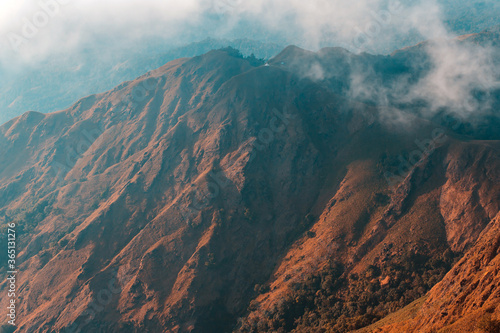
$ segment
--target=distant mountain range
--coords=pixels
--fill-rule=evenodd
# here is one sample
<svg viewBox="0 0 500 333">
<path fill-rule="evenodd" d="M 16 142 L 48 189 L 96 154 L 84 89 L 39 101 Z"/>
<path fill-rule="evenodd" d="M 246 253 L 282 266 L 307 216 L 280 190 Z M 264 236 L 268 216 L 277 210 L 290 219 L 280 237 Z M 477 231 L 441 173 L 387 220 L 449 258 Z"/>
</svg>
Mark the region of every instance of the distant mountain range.
<svg viewBox="0 0 500 333">
<path fill-rule="evenodd" d="M 98 50 L 91 50 L 78 55 L 62 56 L 56 59 L 52 58 L 39 64 L 12 72 L 7 68 L 0 69 L 0 76 L 3 80 L 0 84 L 0 124 L 12 118 L 30 110 L 44 113 L 69 107 L 76 100 L 82 97 L 108 90 L 125 81 L 133 79 L 149 71 L 157 68 L 172 60 L 185 57 L 191 57 L 203 54 L 211 50 L 226 47 L 233 47 L 238 49 L 245 55 L 255 54 L 258 58 L 268 59 L 281 51 L 284 47 L 278 44 L 261 42 L 245 39 L 232 40 L 214 39 L 208 39 L 192 44 L 162 52 L 151 50 L 123 52 L 114 54 L 102 53 Z"/>
<path fill-rule="evenodd" d="M 0 126 L 0 226 L 15 222 L 18 235 L 18 332 L 214 332 L 402 332 L 471 331 L 496 326 L 500 317 L 500 148 L 498 107 L 500 98 L 499 86 L 471 85 L 473 104 L 477 111 L 465 117 L 449 106 L 434 107 L 425 98 L 404 99 L 432 69 L 426 42 L 387 55 L 354 54 L 340 48 L 326 48 L 314 53 L 292 45 L 267 61 L 256 59 L 270 56 L 274 47 L 264 44 L 257 54 L 254 42 L 243 41 L 257 58 L 228 48 L 173 61 L 110 90 L 85 97 L 64 110 L 51 113 L 27 112 Z M 500 37 L 493 30 L 440 43 L 475 49 L 489 44 L 497 53 Z M 176 56 L 225 43 L 211 40 L 171 53 Z M 131 60 L 117 73 L 129 73 L 135 66 Z M 401 94 L 385 93 L 402 81 Z M 1 231 L 0 248 L 6 248 L 6 232 Z M 0 309 L 7 309 L 8 298 L 0 298 Z M 9 286 L 5 280 L 0 285 L 2 296 Z M 466 76 L 456 75 L 452 78 L 458 82 Z M 0 273 L 3 277 L 7 270 L 2 264 Z"/>
</svg>

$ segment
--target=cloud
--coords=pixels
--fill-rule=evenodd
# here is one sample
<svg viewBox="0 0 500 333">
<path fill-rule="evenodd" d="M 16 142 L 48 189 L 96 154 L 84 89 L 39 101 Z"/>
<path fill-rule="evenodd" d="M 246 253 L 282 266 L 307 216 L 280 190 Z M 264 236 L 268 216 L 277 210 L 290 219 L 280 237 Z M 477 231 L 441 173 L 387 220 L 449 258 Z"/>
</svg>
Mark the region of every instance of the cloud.
<svg viewBox="0 0 500 333">
<path fill-rule="evenodd" d="M 92 47 L 111 48 L 115 47 L 132 48 L 137 41 L 155 36 L 162 36 L 162 39 L 172 39 L 176 36 L 183 35 L 189 25 L 199 20 L 199 15 L 204 11 L 197 0 L 186 0 L 181 2 L 152 0 L 148 1 L 122 1 L 108 0 L 104 1 L 88 0 L 3 0 L 0 6 L 0 11 L 3 17 L 0 24 L 1 48 L 1 58 L 11 60 L 20 59 L 28 61 L 36 61 L 56 53 L 73 52 L 79 52 L 83 49 Z M 144 45 L 136 44 L 139 48 Z"/>
<path fill-rule="evenodd" d="M 425 99 L 431 103 L 431 109 L 435 110 L 445 106 L 463 114 L 474 111 L 481 107 L 472 95 L 476 89 L 489 90 L 495 87 L 498 82 L 498 69 L 494 63 L 495 52 L 493 48 L 488 45 L 480 45 L 459 40 L 456 35 L 448 30 L 444 23 L 441 8 L 434 2 L 430 0 L 425 0 L 419 10 L 413 12 L 411 18 L 414 26 L 425 39 L 430 41 L 426 44 L 426 51 L 430 58 L 432 68 L 428 74 L 419 81 L 411 92 L 411 97 Z"/>
<path fill-rule="evenodd" d="M 412 61 L 412 66 L 426 75 L 420 77 L 414 76 L 410 73 L 399 77 L 388 84 L 382 84 L 373 70 L 354 70 L 351 76 L 351 82 L 350 97 L 374 101 L 379 105 L 396 105 L 402 103 L 412 103 L 425 101 L 428 106 L 422 110 L 430 116 L 444 107 L 462 117 L 487 112 L 493 112 L 489 92 L 500 87 L 500 66 L 495 60 L 499 56 L 498 49 L 486 43 L 475 43 L 464 40 L 451 31 L 445 22 L 443 9 L 436 1 L 428 0 L 423 0 L 410 7 L 401 8 L 400 14 L 406 18 L 406 23 L 403 27 L 406 32 L 413 31 L 428 42 L 420 45 L 426 56 L 422 57 L 416 56 Z M 478 90 L 487 95 L 480 100 L 476 97 Z"/>
<path fill-rule="evenodd" d="M 32 61 L 49 56 L 54 53 L 68 52 L 90 47 L 117 48 L 144 47 L 145 40 L 158 41 L 174 44 L 184 44 L 207 37 L 226 38 L 276 39 L 311 49 L 316 49 L 322 46 L 342 46 L 354 51 L 389 52 L 399 46 L 412 43 L 416 37 L 407 38 L 417 30 L 424 36 L 436 35 L 435 15 L 439 10 L 435 1 L 412 2 L 408 0 L 359 0 L 355 1 L 333 0 L 256 0 L 252 1 L 232 0 L 186 0 L 182 1 L 162 0 L 3 0 L 0 5 L 0 59 L 22 59 Z"/>
<path fill-rule="evenodd" d="M 473 95 L 476 90 L 488 91 L 498 86 L 498 69 L 494 63 L 495 52 L 491 47 L 461 42 L 455 39 L 431 41 L 427 46 L 427 52 L 430 56 L 432 63 L 432 68 L 428 75 L 421 79 L 413 89 L 412 94 L 414 98 L 426 99 L 431 105 L 431 112 L 443 107 L 451 108 L 462 115 L 472 112 L 485 111 L 479 109 L 488 107 L 491 105 L 479 103 Z"/>
</svg>

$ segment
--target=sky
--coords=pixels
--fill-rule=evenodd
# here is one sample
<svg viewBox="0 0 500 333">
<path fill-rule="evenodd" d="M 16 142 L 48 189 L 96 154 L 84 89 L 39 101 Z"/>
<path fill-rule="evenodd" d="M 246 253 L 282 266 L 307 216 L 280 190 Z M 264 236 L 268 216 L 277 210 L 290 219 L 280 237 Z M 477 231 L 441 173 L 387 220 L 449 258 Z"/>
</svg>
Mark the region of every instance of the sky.
<svg viewBox="0 0 500 333">
<path fill-rule="evenodd" d="M 20 60 L 33 62 L 58 52 L 70 52 L 97 45 L 109 48 L 125 49 L 129 47 L 140 46 L 147 40 L 158 40 L 173 45 L 185 44 L 208 37 L 219 38 L 247 38 L 263 40 L 283 41 L 310 49 L 328 45 L 343 46 L 354 51 L 389 52 L 391 46 L 403 41 L 411 34 L 419 33 L 422 39 L 444 37 L 448 34 L 443 27 L 442 12 L 435 1 L 381 0 L 358 0 L 354 1 L 334 0 L 255 0 L 251 1 L 233 0 L 185 0 L 181 1 L 157 0 L 1 0 L 0 5 L 0 57 L 4 66 Z"/>
</svg>

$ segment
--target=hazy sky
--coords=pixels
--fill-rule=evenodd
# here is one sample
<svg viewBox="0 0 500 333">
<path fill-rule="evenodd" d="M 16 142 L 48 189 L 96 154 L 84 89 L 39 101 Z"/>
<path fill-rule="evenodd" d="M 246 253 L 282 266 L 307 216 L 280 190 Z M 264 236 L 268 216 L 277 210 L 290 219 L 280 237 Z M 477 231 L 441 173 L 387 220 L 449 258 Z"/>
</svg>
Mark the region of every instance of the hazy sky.
<svg viewBox="0 0 500 333">
<path fill-rule="evenodd" d="M 183 44 L 209 37 L 241 38 L 246 37 L 262 40 L 281 40 L 313 49 L 323 45 L 341 45 L 356 51 L 366 50 L 375 52 L 385 50 L 399 40 L 403 43 L 409 32 L 420 32 L 424 38 L 444 37 L 446 32 L 442 24 L 441 12 L 435 1 L 427 0 L 402 4 L 397 0 L 357 0 L 353 1 L 337 0 L 255 0 L 251 1 L 233 0 L 186 0 L 180 1 L 158 0 L 1 0 L 0 5 L 0 57 L 4 63 L 16 59 L 39 59 L 56 52 L 65 52 L 102 43 L 107 47 L 139 47 L 137 42 L 156 37 L 173 44 Z"/>
<path fill-rule="evenodd" d="M 155 37 L 172 44 L 184 44 L 208 37 L 239 38 L 247 37 L 252 39 L 277 41 L 295 44 L 312 49 L 326 45 L 343 46 L 355 51 L 390 52 L 395 45 L 411 44 L 415 39 L 409 40 L 409 36 L 419 35 L 421 40 L 431 38 L 450 37 L 444 26 L 444 12 L 465 11 L 462 16 L 470 15 L 477 3 L 498 7 L 498 0 L 453 0 L 354 0 L 350 1 L 340 0 L 185 0 L 181 1 L 163 0 L 0 0 L 0 59 L 3 63 L 17 59 L 38 59 L 56 52 L 65 52 L 85 47 L 98 45 L 103 48 L 118 47 L 142 47 L 137 42 Z M 438 2 L 447 7 L 443 11 Z"/>
</svg>

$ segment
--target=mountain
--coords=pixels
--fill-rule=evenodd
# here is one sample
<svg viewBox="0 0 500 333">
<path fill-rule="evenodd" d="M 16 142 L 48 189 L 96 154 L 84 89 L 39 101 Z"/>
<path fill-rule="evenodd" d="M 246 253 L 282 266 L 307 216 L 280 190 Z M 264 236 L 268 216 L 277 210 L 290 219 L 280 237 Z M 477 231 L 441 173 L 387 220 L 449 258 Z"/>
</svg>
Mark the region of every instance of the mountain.
<svg viewBox="0 0 500 333">
<path fill-rule="evenodd" d="M 366 327 L 411 304 L 416 308 L 411 315 L 378 327 L 399 333 L 403 324 L 415 331 L 460 324 L 465 313 L 474 316 L 476 307 L 490 315 L 491 322 L 500 315 L 496 302 L 499 198 L 500 142 L 494 128 L 499 114 L 485 111 L 470 118 L 458 117 L 445 107 L 432 116 L 421 111 L 429 105 L 389 99 L 382 104 L 372 95 L 353 95 L 352 72 L 361 68 L 374 69 L 369 76 L 382 87 L 399 75 L 427 76 L 426 59 L 411 67 L 421 55 L 422 44 L 387 56 L 355 55 L 341 49 L 325 49 L 315 53 L 291 46 L 266 63 L 230 48 L 174 61 L 103 93 L 83 98 L 66 110 L 50 113 L 28 112 L 0 126 L 0 226 L 15 223 L 18 237 L 17 314 L 18 332 L 346 332 Z M 498 95 L 492 87 L 485 108 L 491 108 Z M 8 298 L 0 299 L 0 308 L 7 309 Z M 7 280 L 0 284 L 2 296 L 8 288 Z M 444 310 L 439 316 L 432 310 L 436 305 Z M 0 240 L 0 247 L 6 248 L 6 236 Z M 480 40 L 496 36 L 480 35 Z"/>
<path fill-rule="evenodd" d="M 142 47 L 139 52 L 135 49 L 104 52 L 100 49 L 89 49 L 76 56 L 63 55 L 50 58 L 41 62 L 17 69 L 0 67 L 0 76 L 4 78 L 0 91 L 0 125 L 14 117 L 20 115 L 29 110 L 35 110 L 44 113 L 69 107 L 73 102 L 82 96 L 98 93 L 108 90 L 124 81 L 131 80 L 163 65 L 172 60 L 185 57 L 191 57 L 203 54 L 213 49 L 232 47 L 238 48 L 244 55 L 248 56 L 254 53 L 256 57 L 268 59 L 280 52 L 283 47 L 277 44 L 243 39 L 232 40 L 208 38 L 202 41 L 179 47 L 173 47 L 166 45 L 151 47 Z"/>
</svg>

